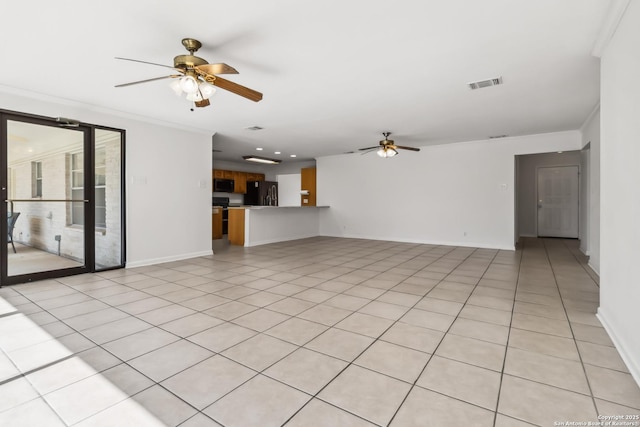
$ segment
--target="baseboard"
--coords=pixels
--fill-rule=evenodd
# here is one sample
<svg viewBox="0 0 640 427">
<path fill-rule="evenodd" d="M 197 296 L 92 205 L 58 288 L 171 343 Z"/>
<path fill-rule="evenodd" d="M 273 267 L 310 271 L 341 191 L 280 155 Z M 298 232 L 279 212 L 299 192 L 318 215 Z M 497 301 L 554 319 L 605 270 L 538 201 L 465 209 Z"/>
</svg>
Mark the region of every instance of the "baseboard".
<svg viewBox="0 0 640 427">
<path fill-rule="evenodd" d="M 132 268 L 145 266 L 159 264 L 169 262 L 178 261 L 187 259 L 213 255 L 213 251 L 211 248 L 210 250 L 198 252 L 189 253 L 170 256 L 150 259 L 135 261 L 126 263 L 126 268 Z"/>
<path fill-rule="evenodd" d="M 278 238 L 262 240 L 251 242 L 249 245 L 245 244 L 245 247 L 252 247 L 262 245 L 282 242 L 310 238 L 320 236 L 316 233 L 314 234 L 307 234 L 296 236 L 291 236 L 284 238 Z"/>
<path fill-rule="evenodd" d="M 599 276 L 600 276 L 600 274 L 599 269 L 595 268 L 593 264 L 590 262 L 587 263 L 587 264 L 589 268 Z"/>
<path fill-rule="evenodd" d="M 623 343 L 615 333 L 607 319 L 601 308 L 599 307 L 596 315 L 611 339 L 613 343 L 632 376 L 640 388 L 640 359 L 636 357 L 635 358 L 630 355 Z"/>
<path fill-rule="evenodd" d="M 369 235 L 363 236 L 355 234 L 348 234 L 338 235 L 324 234 L 320 233 L 320 236 L 327 237 L 350 238 L 368 240 L 372 240 L 396 242 L 407 243 L 424 244 L 442 246 L 448 246 L 465 247 L 487 249 L 491 249 L 515 251 L 515 246 L 496 245 L 474 242 L 464 242 L 442 241 L 433 240 L 413 239 L 382 237 L 377 237 Z"/>
</svg>

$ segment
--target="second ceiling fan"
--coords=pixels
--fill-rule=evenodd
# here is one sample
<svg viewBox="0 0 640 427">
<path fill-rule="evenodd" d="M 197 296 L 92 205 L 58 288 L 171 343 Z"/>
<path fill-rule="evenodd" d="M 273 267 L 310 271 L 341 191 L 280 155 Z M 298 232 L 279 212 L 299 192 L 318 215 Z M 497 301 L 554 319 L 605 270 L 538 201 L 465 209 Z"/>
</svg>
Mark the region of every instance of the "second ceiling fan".
<svg viewBox="0 0 640 427">
<path fill-rule="evenodd" d="M 377 150 L 377 154 L 381 157 L 392 157 L 398 154 L 397 149 L 400 149 L 414 151 L 420 151 L 419 148 L 404 146 L 396 145 L 394 141 L 389 139 L 390 132 L 383 132 L 384 140 L 380 141 L 378 146 L 363 148 L 359 149 L 359 151 L 365 151 L 361 154 L 365 154 L 370 151 Z"/>
<path fill-rule="evenodd" d="M 116 85 L 115 87 L 124 87 L 159 80 L 173 78 L 171 88 L 179 95 L 185 94 L 187 99 L 194 102 L 196 107 L 205 107 L 210 105 L 209 98 L 215 91 L 215 86 L 256 102 L 260 101 L 263 97 L 262 93 L 222 78 L 218 74 L 239 74 L 236 69 L 224 63 L 209 64 L 205 59 L 193 55 L 202 45 L 200 41 L 190 38 L 185 38 L 181 42 L 189 53 L 188 55 L 179 55 L 174 58 L 174 65 L 172 66 L 133 59 L 116 57 L 117 59 L 159 66 L 171 69 L 179 73 L 175 74 Z"/>
</svg>

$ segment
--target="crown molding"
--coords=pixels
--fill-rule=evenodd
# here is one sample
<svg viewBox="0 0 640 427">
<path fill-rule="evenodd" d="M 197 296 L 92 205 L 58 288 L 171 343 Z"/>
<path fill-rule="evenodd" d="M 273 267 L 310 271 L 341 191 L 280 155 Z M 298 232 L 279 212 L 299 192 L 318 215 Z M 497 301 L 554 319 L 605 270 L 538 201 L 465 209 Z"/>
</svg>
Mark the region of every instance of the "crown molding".
<svg viewBox="0 0 640 427">
<path fill-rule="evenodd" d="M 601 58 L 608 44 L 614 35 L 622 18 L 628 7 L 631 0 L 612 0 L 610 8 L 599 33 L 592 51 L 592 55 L 596 57 Z"/>
</svg>

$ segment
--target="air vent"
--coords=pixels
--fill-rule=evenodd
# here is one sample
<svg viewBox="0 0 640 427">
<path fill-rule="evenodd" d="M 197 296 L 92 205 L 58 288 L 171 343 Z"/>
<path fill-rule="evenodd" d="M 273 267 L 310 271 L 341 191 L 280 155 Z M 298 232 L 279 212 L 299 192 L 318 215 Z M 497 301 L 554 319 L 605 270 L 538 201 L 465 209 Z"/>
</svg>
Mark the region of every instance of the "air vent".
<svg viewBox="0 0 640 427">
<path fill-rule="evenodd" d="M 255 131 L 263 130 L 265 128 L 258 126 L 253 126 L 245 128 L 248 130 Z"/>
<path fill-rule="evenodd" d="M 508 137 L 508 135 L 504 134 L 506 135 L 497 135 L 489 136 L 489 139 L 496 139 Z"/>
<path fill-rule="evenodd" d="M 484 88 L 497 85 L 503 84 L 503 80 L 502 77 L 496 77 L 498 78 L 494 78 L 475 82 L 468 83 L 468 87 L 473 90 Z"/>
<path fill-rule="evenodd" d="M 223 152 L 221 150 L 213 149 L 213 152 Z"/>
</svg>

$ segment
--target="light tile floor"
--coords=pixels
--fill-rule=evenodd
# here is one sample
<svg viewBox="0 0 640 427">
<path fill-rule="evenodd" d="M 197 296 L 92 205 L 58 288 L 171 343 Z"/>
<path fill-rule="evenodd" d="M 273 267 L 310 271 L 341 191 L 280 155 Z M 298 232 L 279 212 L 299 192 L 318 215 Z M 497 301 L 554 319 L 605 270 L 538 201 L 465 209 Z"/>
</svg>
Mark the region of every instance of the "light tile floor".
<svg viewBox="0 0 640 427">
<path fill-rule="evenodd" d="M 575 241 L 555 239 L 527 239 L 516 252 L 336 238 L 315 238 L 251 248 L 231 247 L 213 256 L 166 264 L 51 280 L 0 288 L 0 416 L 0 425 L 15 426 L 226 426 L 230 427 L 273 426 L 553 426 L 555 421 L 596 422 L 598 415 L 640 415 L 640 391 L 594 314 L 598 306 L 597 278 L 586 266 Z"/>
</svg>

